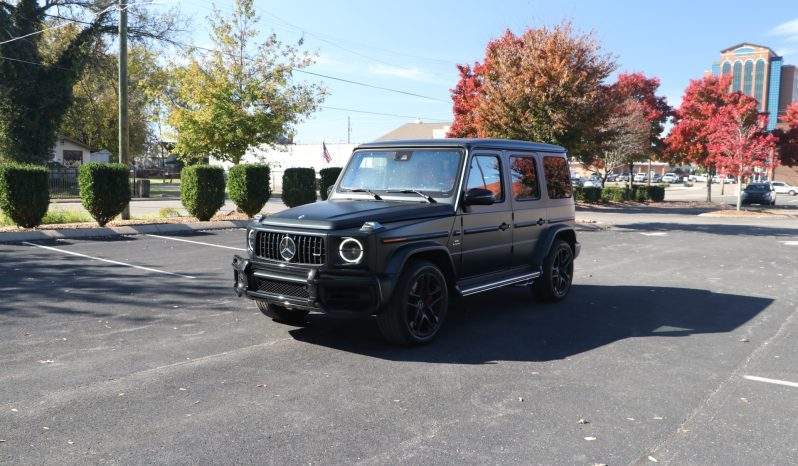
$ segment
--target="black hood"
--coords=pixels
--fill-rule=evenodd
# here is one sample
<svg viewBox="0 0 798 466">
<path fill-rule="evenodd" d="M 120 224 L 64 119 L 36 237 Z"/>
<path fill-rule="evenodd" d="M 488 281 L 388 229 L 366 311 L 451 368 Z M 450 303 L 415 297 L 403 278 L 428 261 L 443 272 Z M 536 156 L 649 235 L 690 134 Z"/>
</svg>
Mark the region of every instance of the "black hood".
<svg viewBox="0 0 798 466">
<path fill-rule="evenodd" d="M 360 227 L 364 222 L 374 221 L 386 224 L 391 222 L 448 216 L 454 214 L 453 205 L 446 203 L 431 203 L 364 200 L 329 200 L 300 206 L 280 212 L 262 219 L 261 225 L 270 226 L 334 230 Z"/>
</svg>

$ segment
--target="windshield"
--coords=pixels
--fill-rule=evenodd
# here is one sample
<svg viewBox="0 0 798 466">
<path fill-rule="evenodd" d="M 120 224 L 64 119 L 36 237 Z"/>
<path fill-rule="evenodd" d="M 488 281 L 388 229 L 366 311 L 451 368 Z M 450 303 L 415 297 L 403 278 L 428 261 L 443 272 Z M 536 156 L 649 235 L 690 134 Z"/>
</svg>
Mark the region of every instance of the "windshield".
<svg viewBox="0 0 798 466">
<path fill-rule="evenodd" d="M 768 191 L 770 190 L 768 185 L 762 184 L 749 184 L 745 189 L 745 191 L 754 192 L 759 192 Z"/>
<path fill-rule="evenodd" d="M 454 189 L 462 157 L 462 151 L 456 149 L 434 150 L 424 149 L 408 150 L 398 149 L 396 150 L 372 150 L 356 151 L 342 176 L 339 191 L 358 190 L 368 190 L 376 192 L 416 190 L 447 198 Z"/>
</svg>

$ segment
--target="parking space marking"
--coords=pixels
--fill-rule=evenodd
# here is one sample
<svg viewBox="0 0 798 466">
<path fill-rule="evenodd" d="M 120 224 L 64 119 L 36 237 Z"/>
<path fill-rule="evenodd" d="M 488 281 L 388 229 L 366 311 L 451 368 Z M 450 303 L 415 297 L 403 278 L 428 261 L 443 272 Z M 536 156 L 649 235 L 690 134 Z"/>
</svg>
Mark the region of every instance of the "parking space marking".
<svg viewBox="0 0 798 466">
<path fill-rule="evenodd" d="M 157 273 L 181 277 L 191 279 L 196 279 L 196 277 L 167 271 L 163 270 L 146 267 L 108 259 L 96 257 L 53 247 L 36 244 L 28 242 L 23 242 L 23 244 L 43 249 L 90 259 L 118 265 L 125 266 L 141 270 Z"/>
<path fill-rule="evenodd" d="M 648 236 L 667 236 L 667 232 L 640 232 L 641 235 Z"/>
<path fill-rule="evenodd" d="M 176 241 L 196 244 L 227 249 L 235 250 L 240 251 L 245 251 L 245 249 L 236 247 L 215 244 L 181 238 L 165 236 L 153 234 L 147 234 L 146 236 Z"/>
<path fill-rule="evenodd" d="M 748 380 L 775 384 L 798 388 L 798 382 L 793 382 L 781 380 L 762 377 L 756 376 L 745 375 L 744 378 Z"/>
<path fill-rule="evenodd" d="M 798 241 L 782 241 L 782 244 L 789 246 L 798 246 Z"/>
</svg>

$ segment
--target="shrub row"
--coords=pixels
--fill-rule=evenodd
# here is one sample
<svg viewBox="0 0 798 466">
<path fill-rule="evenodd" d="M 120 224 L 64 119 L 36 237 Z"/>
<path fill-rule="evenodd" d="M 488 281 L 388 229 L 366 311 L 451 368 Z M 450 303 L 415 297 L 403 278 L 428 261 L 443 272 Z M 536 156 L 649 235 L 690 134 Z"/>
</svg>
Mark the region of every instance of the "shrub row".
<svg viewBox="0 0 798 466">
<path fill-rule="evenodd" d="M 0 168 L 0 209 L 17 225 L 27 228 L 39 226 L 46 213 L 49 205 L 48 171 L 44 166 L 12 164 L 2 164 Z M 128 170 L 123 164 L 87 163 L 80 166 L 78 178 L 80 196 L 82 204 L 99 225 L 104 226 L 124 210 L 131 198 Z M 203 221 L 209 220 L 225 203 L 225 175 L 222 168 L 205 165 L 195 165 L 183 168 L 181 175 L 181 201 L 190 214 Z M 230 197 L 242 211 L 251 217 L 261 210 L 271 195 L 269 166 L 257 164 L 241 164 L 230 168 L 227 181 Z M 291 207 L 316 201 L 317 182 L 315 171 L 311 168 L 289 168 L 283 173 L 283 202 Z M 321 169 L 318 185 L 322 199 L 326 199 L 329 187 L 333 185 L 341 171 L 339 167 Z"/>
<path fill-rule="evenodd" d="M 626 187 L 619 187 L 613 186 L 601 188 L 591 187 L 574 187 L 574 196 L 576 201 L 589 203 L 608 202 L 621 202 L 629 200 L 640 202 L 644 202 L 648 201 L 659 202 L 663 201 L 665 196 L 665 190 L 664 186 L 654 185 L 649 186 L 634 186 L 631 191 Z"/>
</svg>

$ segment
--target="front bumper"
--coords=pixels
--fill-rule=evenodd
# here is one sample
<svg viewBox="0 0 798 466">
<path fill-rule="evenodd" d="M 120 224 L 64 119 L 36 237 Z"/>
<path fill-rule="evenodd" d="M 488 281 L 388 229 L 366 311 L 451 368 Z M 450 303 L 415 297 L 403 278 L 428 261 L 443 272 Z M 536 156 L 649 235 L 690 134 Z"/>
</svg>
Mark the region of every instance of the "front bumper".
<svg viewBox="0 0 798 466">
<path fill-rule="evenodd" d="M 239 297 L 264 300 L 272 304 L 293 309 L 303 309 L 343 317 L 354 317 L 376 314 L 387 298 L 383 294 L 383 279 L 364 271 L 327 271 L 317 268 L 286 270 L 277 265 L 255 261 L 234 255 L 233 264 L 234 290 Z"/>
</svg>

